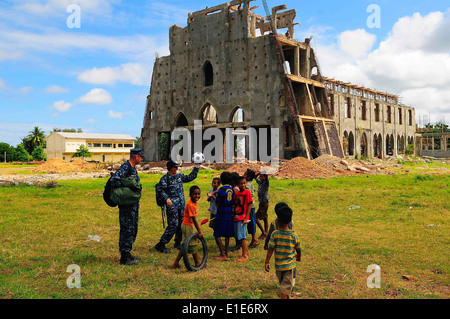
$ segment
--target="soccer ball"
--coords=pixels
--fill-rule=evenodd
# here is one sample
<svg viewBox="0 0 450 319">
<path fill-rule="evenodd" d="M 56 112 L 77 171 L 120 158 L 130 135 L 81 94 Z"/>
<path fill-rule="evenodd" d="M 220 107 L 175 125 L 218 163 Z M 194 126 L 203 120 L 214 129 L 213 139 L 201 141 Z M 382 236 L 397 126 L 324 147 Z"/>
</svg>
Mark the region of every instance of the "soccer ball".
<svg viewBox="0 0 450 319">
<path fill-rule="evenodd" d="M 199 152 L 195 152 L 193 155 L 192 160 L 194 163 L 199 164 L 205 161 L 205 157 L 204 154 L 203 154 Z"/>
</svg>

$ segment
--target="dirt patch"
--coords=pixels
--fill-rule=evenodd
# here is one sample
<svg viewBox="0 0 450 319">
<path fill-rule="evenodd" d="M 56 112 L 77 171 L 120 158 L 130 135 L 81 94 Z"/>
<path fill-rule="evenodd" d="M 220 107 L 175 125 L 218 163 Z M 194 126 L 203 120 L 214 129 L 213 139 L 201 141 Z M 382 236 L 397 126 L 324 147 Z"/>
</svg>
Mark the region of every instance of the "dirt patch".
<svg viewBox="0 0 450 319">
<path fill-rule="evenodd" d="M 276 179 L 298 179 L 321 178 L 328 178 L 344 176 L 351 176 L 355 175 L 355 173 L 347 171 L 345 167 L 339 168 L 328 167 L 331 165 L 329 159 L 327 159 L 327 165 L 322 164 L 323 158 L 317 161 L 312 161 L 302 157 L 296 157 L 279 166 L 278 172 L 273 175 Z"/>
<path fill-rule="evenodd" d="M 81 172 L 87 172 L 91 171 L 96 170 L 97 166 L 94 164 L 89 163 L 81 159 L 77 159 L 70 163 L 60 158 L 54 158 L 48 160 L 43 164 L 35 168 L 32 172 L 41 173 L 58 173 Z"/>
</svg>

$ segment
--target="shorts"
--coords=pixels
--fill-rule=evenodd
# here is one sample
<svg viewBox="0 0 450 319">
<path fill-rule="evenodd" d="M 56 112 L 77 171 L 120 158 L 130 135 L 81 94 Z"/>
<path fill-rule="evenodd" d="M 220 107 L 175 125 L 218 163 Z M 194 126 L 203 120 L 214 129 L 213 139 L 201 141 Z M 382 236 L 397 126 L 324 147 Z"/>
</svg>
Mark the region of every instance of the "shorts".
<svg viewBox="0 0 450 319">
<path fill-rule="evenodd" d="M 256 208 L 252 207 L 250 213 L 249 222 L 247 225 L 247 230 L 250 235 L 255 235 L 256 233 L 256 220 L 255 209 Z"/>
<path fill-rule="evenodd" d="M 230 219 L 221 219 L 221 215 L 220 218 L 218 213 L 217 216 L 220 219 L 215 219 L 214 231 L 213 236 L 216 238 L 223 237 L 227 237 L 229 238 L 234 237 L 234 230 L 233 219 L 232 221 L 231 215 L 229 215 Z"/>
<path fill-rule="evenodd" d="M 295 268 L 290 270 L 284 271 L 276 271 L 276 275 L 279 281 L 280 285 L 280 289 L 281 293 L 282 293 L 289 296 L 292 294 L 293 289 L 295 285 L 296 270 Z"/>
<path fill-rule="evenodd" d="M 188 236 L 194 233 L 198 233 L 195 231 L 194 230 L 194 226 L 191 226 L 183 224 L 181 226 L 182 236 L 182 240 L 181 245 L 183 246 Z M 188 253 L 195 253 L 197 250 L 198 239 L 193 239 L 192 241 L 191 239 L 188 249 Z"/>
<path fill-rule="evenodd" d="M 234 226 L 234 232 L 235 232 L 234 236 L 237 241 L 248 238 L 247 237 L 247 224 L 242 225 L 243 221 L 242 220 L 240 221 L 235 221 L 233 222 Z"/>
<path fill-rule="evenodd" d="M 212 229 L 214 229 L 215 224 L 215 220 L 211 220 L 213 221 L 210 220 L 216 217 L 216 213 L 210 213 L 210 218 L 209 227 Z"/>
<path fill-rule="evenodd" d="M 256 214 L 256 218 L 260 220 L 262 220 L 266 218 L 268 218 L 268 209 L 269 203 L 267 202 L 263 202 L 259 204 L 258 212 L 257 210 Z"/>
</svg>

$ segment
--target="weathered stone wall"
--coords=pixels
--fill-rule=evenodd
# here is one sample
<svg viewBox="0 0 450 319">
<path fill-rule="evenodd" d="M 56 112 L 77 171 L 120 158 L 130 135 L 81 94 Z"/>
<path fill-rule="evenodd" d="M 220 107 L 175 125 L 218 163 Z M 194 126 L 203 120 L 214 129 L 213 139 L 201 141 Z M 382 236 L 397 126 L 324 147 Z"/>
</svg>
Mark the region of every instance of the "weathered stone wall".
<svg viewBox="0 0 450 319">
<path fill-rule="evenodd" d="M 390 103 L 386 100 L 379 100 L 375 98 L 369 98 L 332 90 L 327 93 L 334 96 L 334 118 L 338 126 L 338 130 L 342 139 L 351 132 L 354 138 L 354 155 L 358 154 L 373 157 L 375 156 L 384 158 L 388 156 L 386 142 L 387 136 L 393 137 L 394 142 L 392 156 L 405 153 L 408 142 L 414 144 L 416 125 L 414 108 L 399 104 L 395 99 Z M 375 135 L 381 138 L 381 153 L 375 154 Z M 346 118 L 345 111 L 346 113 L 345 104 L 348 98 L 350 99 L 351 109 L 351 118 Z M 363 134 L 367 137 L 367 153 L 364 155 L 361 145 Z M 362 106 L 361 101 L 366 101 L 366 119 L 363 121 L 361 111 Z M 391 114 L 391 119 L 389 123 L 388 119 L 388 106 L 390 106 Z M 402 117 L 402 124 L 399 124 L 399 110 L 401 111 Z M 378 119 L 376 116 L 376 103 L 379 107 L 379 114 Z M 411 122 L 409 117 L 411 115 Z M 348 148 L 346 153 L 348 154 Z"/>
<path fill-rule="evenodd" d="M 144 148 L 150 160 L 158 160 L 158 132 L 171 132 L 175 127 L 180 111 L 186 117 L 189 127 L 194 126 L 194 120 L 201 120 L 205 105 L 210 104 L 216 109 L 218 125 L 230 126 L 232 115 L 237 107 L 243 108 L 247 127 L 268 126 L 282 128 L 282 123 L 287 120 L 288 113 L 286 108 L 279 108 L 280 100 L 283 96 L 283 80 L 280 75 L 280 66 L 276 57 L 276 52 L 269 35 L 251 38 L 248 17 L 245 10 L 233 12 L 227 10 L 212 14 L 197 16 L 184 28 L 175 25 L 170 28 L 170 56 L 158 58 L 155 62 L 151 89 L 145 123 L 142 133 Z M 213 85 L 205 87 L 205 74 L 204 67 L 207 60 L 211 63 L 213 71 Z"/>
</svg>

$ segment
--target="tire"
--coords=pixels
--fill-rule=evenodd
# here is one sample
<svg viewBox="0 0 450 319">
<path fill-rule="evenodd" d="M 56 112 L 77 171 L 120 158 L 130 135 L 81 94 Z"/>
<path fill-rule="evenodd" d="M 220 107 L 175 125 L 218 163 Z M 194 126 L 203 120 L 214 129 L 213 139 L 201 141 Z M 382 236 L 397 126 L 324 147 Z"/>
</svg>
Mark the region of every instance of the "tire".
<svg viewBox="0 0 450 319">
<path fill-rule="evenodd" d="M 195 272 L 204 268 L 206 264 L 208 255 L 208 248 L 206 242 L 204 238 L 198 238 L 198 234 L 197 233 L 193 233 L 187 237 L 182 247 L 183 259 L 185 265 L 189 272 L 190 271 Z M 202 259 L 199 266 L 195 268 L 195 264 L 189 258 L 188 248 L 190 243 L 193 239 L 197 239 L 202 247 L 198 251 L 203 253 L 202 258 Z"/>
</svg>

